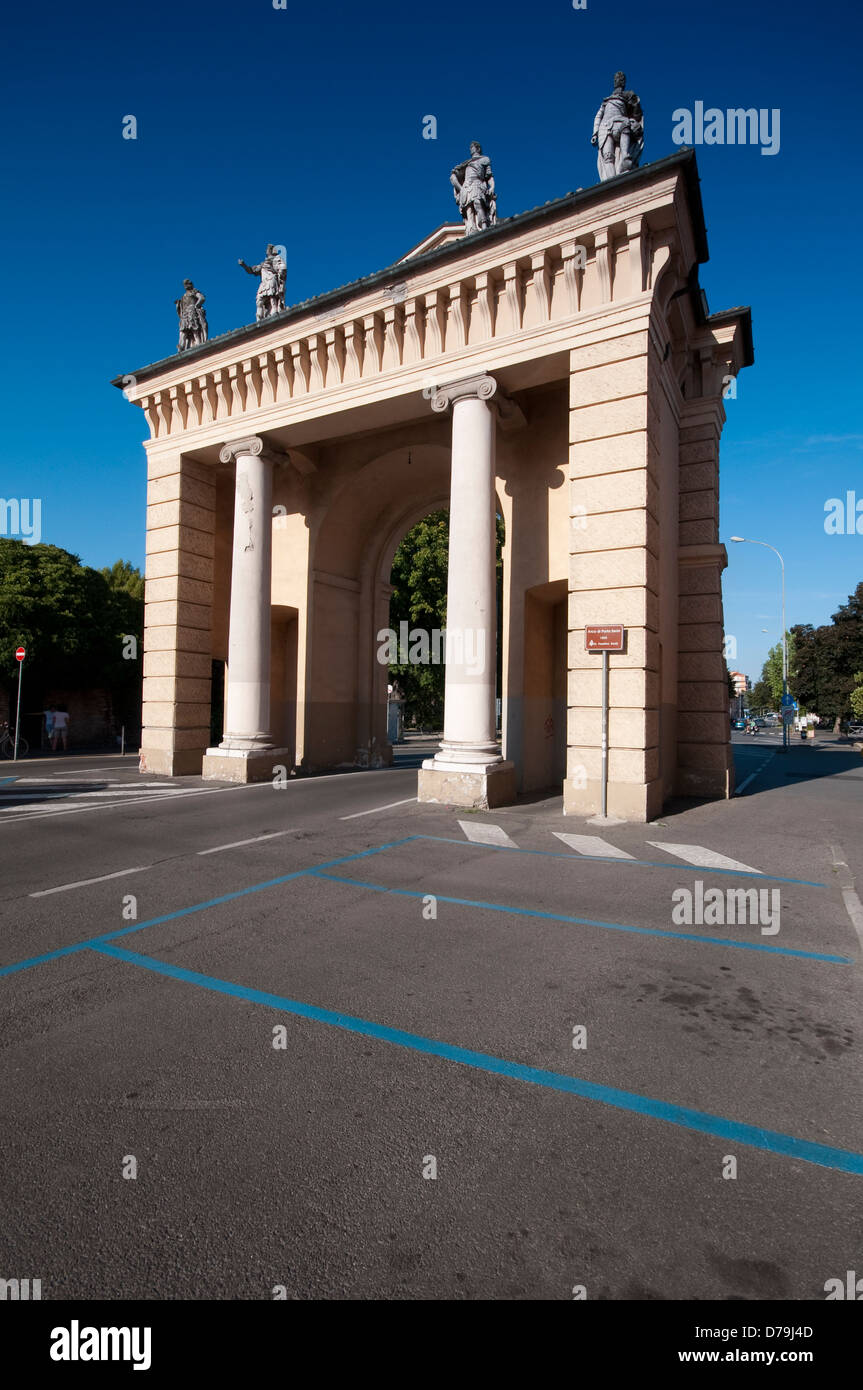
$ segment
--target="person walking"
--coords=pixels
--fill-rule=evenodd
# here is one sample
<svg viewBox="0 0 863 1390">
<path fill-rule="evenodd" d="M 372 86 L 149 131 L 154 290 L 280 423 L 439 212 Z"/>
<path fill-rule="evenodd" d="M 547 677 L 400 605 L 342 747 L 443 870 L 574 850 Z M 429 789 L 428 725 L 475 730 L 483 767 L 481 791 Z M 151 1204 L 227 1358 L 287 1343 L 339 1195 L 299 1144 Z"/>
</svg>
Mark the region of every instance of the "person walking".
<svg viewBox="0 0 863 1390">
<path fill-rule="evenodd" d="M 54 716 L 55 712 L 53 705 L 45 709 L 44 714 L 44 722 L 46 747 L 53 749 Z"/>
<path fill-rule="evenodd" d="M 64 710 L 54 710 L 52 746 L 53 751 L 57 751 L 58 743 L 62 741 L 63 752 L 67 751 L 68 745 L 68 732 L 70 722 L 68 712 Z"/>
</svg>

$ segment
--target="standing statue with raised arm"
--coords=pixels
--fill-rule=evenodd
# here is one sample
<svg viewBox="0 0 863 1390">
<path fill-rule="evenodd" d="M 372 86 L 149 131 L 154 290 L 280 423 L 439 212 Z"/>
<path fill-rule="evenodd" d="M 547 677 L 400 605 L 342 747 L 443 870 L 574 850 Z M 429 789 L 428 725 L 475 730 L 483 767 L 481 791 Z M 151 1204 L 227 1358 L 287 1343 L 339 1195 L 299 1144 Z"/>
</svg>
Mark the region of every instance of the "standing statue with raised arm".
<svg viewBox="0 0 863 1390">
<path fill-rule="evenodd" d="M 275 245 L 268 244 L 265 258 L 257 265 L 250 266 L 241 257 L 237 263 L 249 274 L 260 278 L 261 282 L 256 295 L 256 321 L 260 321 L 277 313 L 285 308 L 286 264 Z"/>
<path fill-rule="evenodd" d="M 179 333 L 178 352 L 207 342 L 208 332 L 206 313 L 204 309 L 205 295 L 196 289 L 190 279 L 184 279 L 184 294 L 174 302 L 179 320 Z"/>
<path fill-rule="evenodd" d="M 489 157 L 484 155 L 480 144 L 475 141 L 470 144 L 470 158 L 454 168 L 450 176 L 455 198 L 466 225 L 466 235 L 494 226 L 497 221 L 495 184 Z"/>
<path fill-rule="evenodd" d="M 613 93 L 603 101 L 596 115 L 591 143 L 598 148 L 598 169 L 600 180 L 603 181 L 636 168 L 644 146 L 644 124 L 642 108 L 638 97 L 634 92 L 626 90 L 626 80 L 624 72 L 616 72 Z"/>
</svg>

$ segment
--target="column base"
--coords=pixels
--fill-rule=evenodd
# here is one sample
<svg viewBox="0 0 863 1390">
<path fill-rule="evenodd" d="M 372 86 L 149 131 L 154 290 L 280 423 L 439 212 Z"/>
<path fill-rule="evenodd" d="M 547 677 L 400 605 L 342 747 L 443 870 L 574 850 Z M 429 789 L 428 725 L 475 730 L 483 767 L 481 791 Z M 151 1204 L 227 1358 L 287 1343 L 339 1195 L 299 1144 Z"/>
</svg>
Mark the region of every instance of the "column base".
<svg viewBox="0 0 863 1390">
<path fill-rule="evenodd" d="M 251 749 L 207 748 L 203 758 L 202 779 L 244 784 L 268 781 L 275 777 L 277 768 L 284 767 L 289 773 L 293 765 L 293 753 L 288 748 Z"/>
<path fill-rule="evenodd" d="M 475 764 L 438 762 L 433 759 L 423 763 L 418 775 L 418 801 L 475 809 L 488 809 L 514 803 L 517 796 L 515 764 L 501 760 L 485 766 Z"/>
</svg>

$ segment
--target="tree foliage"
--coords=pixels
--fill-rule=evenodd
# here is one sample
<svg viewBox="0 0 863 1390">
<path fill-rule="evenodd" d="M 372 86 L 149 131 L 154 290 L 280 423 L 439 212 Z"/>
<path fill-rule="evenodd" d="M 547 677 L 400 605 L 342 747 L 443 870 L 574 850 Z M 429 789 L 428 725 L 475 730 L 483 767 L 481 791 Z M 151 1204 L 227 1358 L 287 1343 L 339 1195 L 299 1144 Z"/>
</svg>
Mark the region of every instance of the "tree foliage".
<svg viewBox="0 0 863 1390">
<path fill-rule="evenodd" d="M 101 572 L 81 564 L 79 558 L 58 547 L 45 544 L 30 545 L 18 540 L 0 538 L 0 676 L 9 686 L 16 672 L 15 649 L 21 643 L 27 650 L 28 687 L 33 694 L 51 688 L 81 688 L 105 686 L 122 696 L 140 686 L 140 661 L 123 660 L 123 637 L 131 635 L 141 641 L 143 626 L 143 576 L 132 566 L 119 560 L 110 570 Z"/>
<path fill-rule="evenodd" d="M 836 721 L 845 719 L 853 712 L 852 693 L 858 683 L 858 674 L 863 668 L 863 581 L 833 615 L 830 623 L 816 628 L 811 625 L 800 625 L 793 629 L 796 645 L 794 669 L 794 690 L 801 703 L 821 716 Z"/>
<path fill-rule="evenodd" d="M 449 527 L 448 508 L 431 513 L 410 530 L 400 544 L 394 558 L 391 575 L 390 626 L 398 635 L 401 622 L 408 622 L 408 630 L 419 628 L 429 632 L 446 629 L 446 615 Z M 445 667 L 442 663 L 425 665 L 401 663 L 389 666 L 390 680 L 398 683 L 405 697 L 405 716 L 426 727 L 441 728 L 443 720 Z M 497 517 L 497 577 L 499 594 L 502 578 L 502 550 L 504 531 L 502 519 Z"/>
<path fill-rule="evenodd" d="M 759 695 L 763 694 L 766 688 L 769 697 L 761 702 L 765 707 L 776 709 L 780 706 L 783 693 L 783 647 L 781 641 L 770 648 L 759 680 L 756 684 L 756 691 L 760 686 Z M 796 648 L 794 631 L 786 634 L 789 679 L 794 666 Z"/>
</svg>

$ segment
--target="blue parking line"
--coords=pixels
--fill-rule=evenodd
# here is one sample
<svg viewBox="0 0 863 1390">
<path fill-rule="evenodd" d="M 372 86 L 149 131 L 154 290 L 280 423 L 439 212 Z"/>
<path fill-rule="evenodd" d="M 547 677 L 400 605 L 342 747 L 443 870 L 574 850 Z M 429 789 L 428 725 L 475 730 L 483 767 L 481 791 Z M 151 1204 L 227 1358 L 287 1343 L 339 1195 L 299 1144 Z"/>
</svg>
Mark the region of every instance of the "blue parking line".
<svg viewBox="0 0 863 1390">
<path fill-rule="evenodd" d="M 25 959 L 0 968 L 0 978 L 91 948 L 98 944 L 110 942 L 151 927 L 184 917 L 308 875 L 309 869 L 304 869 L 269 880 L 141 922 L 129 927 L 95 937 L 30 958 Z M 389 849 L 399 847 L 414 837 L 409 836 L 378 847 L 325 862 L 317 867 L 324 869 L 372 856 Z"/>
<path fill-rule="evenodd" d="M 632 858 L 620 859 L 615 857 L 523 849 L 516 846 L 499 845 L 442 836 L 420 835 L 410 838 L 455 844 L 467 848 L 499 851 L 574 861 L 598 862 L 622 867 L 633 866 L 673 869 L 679 873 L 686 870 L 704 875 L 727 875 L 737 877 L 750 877 L 758 879 L 821 888 L 827 887 L 824 883 L 783 877 L 752 870 L 725 869 L 668 860 L 658 861 L 646 861 Z"/>
<path fill-rule="evenodd" d="M 0 978 L 115 940 L 157 925 L 181 918 L 308 875 L 310 869 L 304 869 L 269 880 L 141 922 L 129 927 L 95 937 L 30 958 L 25 959 L 0 968 Z M 418 837 L 407 836 L 377 847 L 327 861 L 315 867 L 325 869 L 376 855 L 387 850 L 399 847 Z"/>
<path fill-rule="evenodd" d="M 414 898 L 433 896 L 439 901 L 467 907 L 576 925 L 583 925 L 609 930 L 731 948 L 757 951 L 824 962 L 851 965 L 852 959 L 841 956 L 775 946 L 759 942 L 751 942 L 672 931 L 668 929 L 657 929 L 593 919 L 586 919 L 545 911 L 521 908 L 478 900 L 470 900 L 443 895 L 428 889 L 422 891 L 391 887 L 338 876 L 317 869 L 308 871 L 308 876 L 356 887 Z"/>
<path fill-rule="evenodd" d="M 337 1028 L 483 1071 L 599 1102 L 613 1108 L 658 1119 L 676 1126 L 826 1168 L 863 1175 L 863 1154 L 832 1147 L 633 1093 L 481 1053 L 362 1019 L 209 976 L 119 948 L 100 944 L 92 948 L 97 952 L 160 975 Z"/>
</svg>

